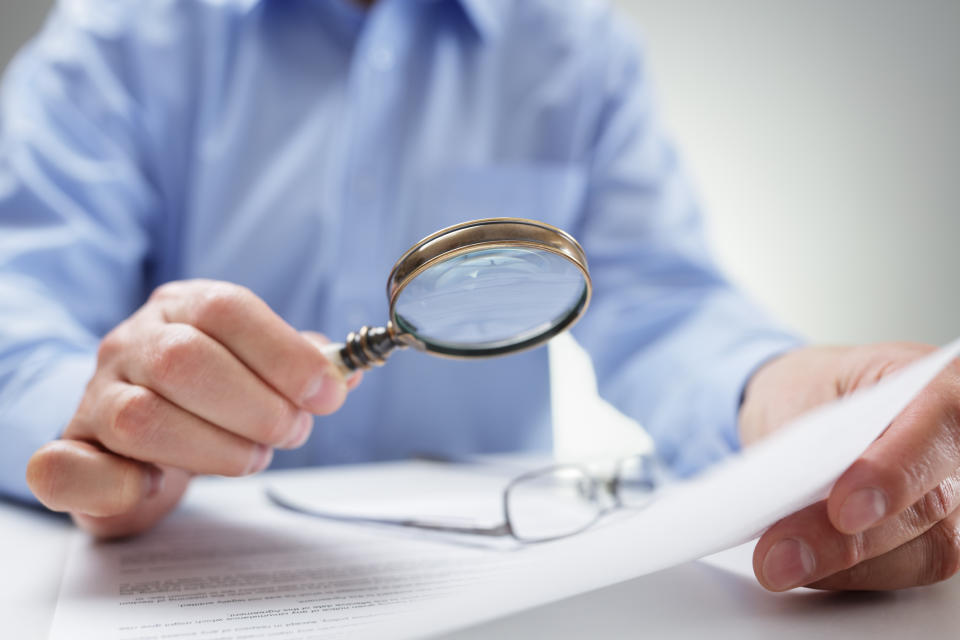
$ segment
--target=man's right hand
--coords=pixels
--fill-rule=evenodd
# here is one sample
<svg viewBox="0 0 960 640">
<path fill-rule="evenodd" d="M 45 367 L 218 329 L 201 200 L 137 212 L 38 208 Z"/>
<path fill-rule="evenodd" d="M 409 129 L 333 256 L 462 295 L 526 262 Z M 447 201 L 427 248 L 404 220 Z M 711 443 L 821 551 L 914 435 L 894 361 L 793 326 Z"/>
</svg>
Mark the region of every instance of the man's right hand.
<svg viewBox="0 0 960 640">
<path fill-rule="evenodd" d="M 259 472 L 269 466 L 274 448 L 298 448 L 309 438 L 314 415 L 335 412 L 345 400 L 348 387 L 341 374 L 324 358 L 318 347 L 324 337 L 297 332 L 248 289 L 225 283 L 199 280 L 168 283 L 158 288 L 144 306 L 106 336 L 100 346 L 96 370 L 73 417 L 60 439 L 44 446 L 30 458 L 26 479 L 37 498 L 52 510 L 70 512 L 78 524 L 97 536 L 110 537 L 137 533 L 152 526 L 178 503 L 193 473 L 241 476 Z"/>
</svg>

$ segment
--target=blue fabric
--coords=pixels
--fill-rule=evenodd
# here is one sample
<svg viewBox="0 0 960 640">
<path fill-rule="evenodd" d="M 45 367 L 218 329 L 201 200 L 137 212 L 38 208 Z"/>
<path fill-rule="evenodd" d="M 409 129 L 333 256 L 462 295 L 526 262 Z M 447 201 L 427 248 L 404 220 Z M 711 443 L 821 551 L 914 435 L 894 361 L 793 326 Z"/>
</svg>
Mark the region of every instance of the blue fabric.
<svg viewBox="0 0 960 640">
<path fill-rule="evenodd" d="M 744 382 L 759 363 L 796 344 L 723 278 L 709 256 L 697 203 L 653 109 L 643 58 L 629 31 L 602 2 L 539 0 L 381 0 L 369 14 L 342 0 L 72 0 L 60 2 L 41 33 L 11 65 L 4 84 L 0 128 L 0 492 L 27 499 L 24 468 L 32 451 L 64 429 L 92 372 L 98 340 L 139 306 L 157 284 L 178 278 L 207 277 L 240 283 L 255 291 L 294 326 L 341 339 L 349 330 L 387 320 L 384 284 L 392 263 L 410 244 L 434 230 L 463 220 L 495 216 L 532 217 L 566 228 L 582 241 L 596 286 L 592 306 L 574 333 L 594 358 L 602 394 L 650 430 L 667 461 L 681 474 L 693 472 L 737 448 L 735 421 Z M 461 454 L 551 447 L 547 351 L 542 349 L 482 362 L 451 361 L 406 351 L 369 375 L 337 415 L 324 418 L 304 449 L 276 454 L 274 467 L 389 459 L 424 451 Z"/>
</svg>

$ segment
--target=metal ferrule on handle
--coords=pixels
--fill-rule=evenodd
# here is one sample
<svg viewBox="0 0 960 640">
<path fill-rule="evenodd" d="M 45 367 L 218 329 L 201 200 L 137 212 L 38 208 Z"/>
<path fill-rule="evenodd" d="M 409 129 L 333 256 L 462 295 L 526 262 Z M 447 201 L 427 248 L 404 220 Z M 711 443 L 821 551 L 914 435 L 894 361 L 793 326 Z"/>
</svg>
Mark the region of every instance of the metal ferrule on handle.
<svg viewBox="0 0 960 640">
<path fill-rule="evenodd" d="M 391 352 L 397 348 L 405 348 L 407 345 L 397 340 L 391 324 L 386 327 L 375 327 L 363 326 L 359 331 L 350 333 L 344 343 L 333 343 L 325 346 L 322 350 L 324 354 L 341 372 L 345 377 L 358 370 L 365 370 L 377 366 L 382 366 Z"/>
</svg>

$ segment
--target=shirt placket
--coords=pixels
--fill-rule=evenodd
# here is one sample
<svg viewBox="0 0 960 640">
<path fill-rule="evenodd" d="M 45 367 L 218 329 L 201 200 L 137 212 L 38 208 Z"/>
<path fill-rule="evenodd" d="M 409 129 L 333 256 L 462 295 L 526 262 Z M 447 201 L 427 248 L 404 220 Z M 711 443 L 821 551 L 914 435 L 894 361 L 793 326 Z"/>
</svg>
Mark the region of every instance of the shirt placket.
<svg viewBox="0 0 960 640">
<path fill-rule="evenodd" d="M 400 64 L 408 41 L 406 3 L 382 0 L 367 16 L 355 46 L 349 70 L 344 165 L 341 187 L 342 217 L 339 236 L 339 261 L 331 282 L 334 292 L 334 307 L 344 328 L 344 335 L 336 335 L 335 339 L 342 340 L 348 331 L 356 331 L 364 325 L 384 325 L 388 320 L 385 286 L 391 264 L 398 256 L 389 255 L 384 230 L 393 212 L 392 186 L 397 180 L 395 163 L 397 140 L 396 123 L 404 121 L 398 114 L 403 108 L 403 81 Z M 344 462 L 369 458 L 373 425 L 380 417 L 379 403 L 366 403 L 361 407 L 355 403 L 351 408 L 353 420 L 349 432 L 340 432 L 328 446 L 327 453 Z M 364 385 L 373 389 L 378 382 L 374 373 Z"/>
<path fill-rule="evenodd" d="M 342 263 L 341 281 L 347 321 L 356 329 L 362 324 L 386 322 L 386 303 L 370 309 L 371 290 L 382 291 L 394 256 L 388 256 L 383 230 L 392 215 L 395 204 L 390 195 L 397 179 L 395 163 L 398 141 L 396 127 L 403 109 L 403 82 L 401 61 L 409 43 L 409 17 L 406 13 L 406 3 L 386 1 L 371 12 L 358 41 L 351 67 L 348 106 L 350 113 L 349 148 L 344 183 L 344 222 L 341 233 Z"/>
</svg>

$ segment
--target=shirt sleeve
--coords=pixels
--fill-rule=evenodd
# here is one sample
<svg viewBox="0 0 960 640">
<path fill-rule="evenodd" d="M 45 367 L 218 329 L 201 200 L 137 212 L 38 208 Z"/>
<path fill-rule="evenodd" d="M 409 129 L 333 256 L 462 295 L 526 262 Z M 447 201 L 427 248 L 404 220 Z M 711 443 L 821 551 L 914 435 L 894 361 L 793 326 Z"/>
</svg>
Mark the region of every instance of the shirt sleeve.
<svg viewBox="0 0 960 640">
<path fill-rule="evenodd" d="M 0 494 L 31 501 L 24 472 L 30 455 L 42 444 L 58 436 L 69 421 L 94 368 L 96 350 L 100 337 L 137 307 L 143 297 L 143 277 L 151 215 L 155 208 L 155 193 L 145 167 L 138 100 L 123 74 L 129 59 L 118 30 L 87 21 L 94 9 L 89 2 L 63 2 L 52 14 L 40 35 L 14 60 L 5 78 L 0 103 L 0 442 Z"/>
<path fill-rule="evenodd" d="M 608 54 L 603 63 L 603 101 L 590 157 L 588 188 L 584 213 L 575 233 L 585 248 L 594 282 L 594 302 L 573 333 L 593 358 L 601 395 L 647 428 L 664 460 L 680 475 L 690 475 L 739 448 L 737 422 L 742 391 L 751 374 L 765 361 L 801 343 L 797 337 L 781 328 L 719 272 L 707 245 L 701 212 L 674 149 L 666 139 L 654 111 L 649 80 L 634 36 L 611 22 Z"/>
</svg>

